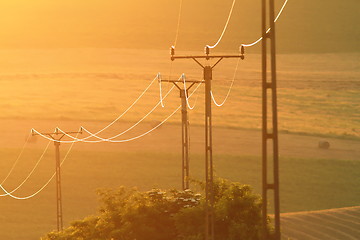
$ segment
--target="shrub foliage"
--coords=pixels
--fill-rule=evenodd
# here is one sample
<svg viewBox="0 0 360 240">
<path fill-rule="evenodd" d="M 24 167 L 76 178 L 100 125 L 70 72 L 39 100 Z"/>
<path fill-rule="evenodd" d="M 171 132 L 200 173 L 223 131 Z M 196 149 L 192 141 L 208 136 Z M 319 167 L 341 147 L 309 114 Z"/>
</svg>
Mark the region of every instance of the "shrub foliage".
<svg viewBox="0 0 360 240">
<path fill-rule="evenodd" d="M 50 232 L 42 240 L 136 240 L 204 240 L 205 224 L 205 199 L 201 194 L 197 194 L 190 190 L 181 191 L 177 190 L 163 191 L 159 189 L 154 189 L 148 192 L 141 192 L 135 189 L 128 189 L 121 187 L 115 190 L 102 190 L 98 192 L 101 202 L 99 214 L 74 222 L 62 232 Z M 215 198 L 215 239 L 237 240 L 241 239 L 252 240 L 261 239 L 261 200 L 259 196 L 254 194 L 249 186 L 231 182 L 221 179 L 217 179 L 214 186 Z"/>
</svg>

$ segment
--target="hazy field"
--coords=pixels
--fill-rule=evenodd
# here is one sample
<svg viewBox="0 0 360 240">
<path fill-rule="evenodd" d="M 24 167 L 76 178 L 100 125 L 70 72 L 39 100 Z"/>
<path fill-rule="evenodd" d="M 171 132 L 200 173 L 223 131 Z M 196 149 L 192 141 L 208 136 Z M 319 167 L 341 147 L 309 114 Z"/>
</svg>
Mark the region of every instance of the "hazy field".
<svg viewBox="0 0 360 240">
<path fill-rule="evenodd" d="M 1 118 L 104 121 L 104 125 L 114 119 L 130 105 L 152 81 L 159 71 L 164 78 L 178 79 L 183 72 L 190 79 L 201 79 L 202 75 L 201 69 L 191 60 L 178 60 L 171 63 L 167 51 L 103 49 L 59 49 L 57 50 L 16 50 L 0 51 L 0 64 L 5 68 L 0 75 L 1 86 L 0 105 L 2 111 Z M 360 114 L 360 54 L 356 53 L 347 54 L 320 54 L 278 55 L 279 99 L 279 129 L 283 131 L 342 136 L 359 136 Z M 248 54 L 245 61 L 240 61 L 233 88 L 228 102 L 221 108 L 214 107 L 214 122 L 216 126 L 260 129 L 261 122 L 260 55 Z M 218 103 L 223 101 L 233 77 L 237 60 L 224 60 L 214 71 L 213 91 Z M 139 121 L 159 100 L 159 86 L 156 81 L 150 88 L 148 92 L 128 114 L 120 120 L 127 122 Z M 161 121 L 173 111 L 180 103 L 179 92 L 175 89 L 165 101 L 166 108 L 159 107 L 145 121 Z M 198 95 L 197 107 L 190 114 L 190 123 L 198 125 L 203 123 L 203 86 L 190 100 L 191 106 Z M 180 117 L 173 117 L 168 122 L 179 122 Z M 169 86 L 163 84 L 164 95 Z"/>
<path fill-rule="evenodd" d="M 82 125 L 93 131 L 100 129 L 118 116 L 137 98 L 159 71 L 166 78 L 177 79 L 184 71 L 188 79 L 201 79 L 202 73 L 196 64 L 190 61 L 175 62 L 171 65 L 167 51 L 148 50 L 94 49 L 50 49 L 44 50 L 0 50 L 0 63 L 3 67 L 0 77 L 0 129 L 3 137 L 0 141 L 2 158 L 0 180 L 6 176 L 32 127 L 48 133 L 58 126 L 69 131 L 76 130 Z M 278 56 L 280 145 L 281 165 L 281 212 L 313 210 L 359 205 L 360 143 L 359 139 L 360 113 L 360 53 L 346 54 L 287 54 Z M 95 213 L 97 204 L 95 189 L 125 185 L 146 190 L 152 187 L 171 188 L 180 186 L 180 113 L 176 113 L 164 126 L 142 139 L 124 144 L 77 144 L 63 167 L 64 225 L 73 220 Z M 256 192 L 260 193 L 260 134 L 261 116 L 260 55 L 250 53 L 240 62 L 233 89 L 227 103 L 221 108 L 213 107 L 215 168 L 218 176 L 253 185 Z M 0 239 L 34 239 L 55 228 L 55 188 L 53 182 L 35 198 L 24 201 L 1 198 Z M 195 177 L 203 180 L 203 85 L 190 101 L 191 106 L 198 95 L 196 108 L 190 112 L 191 134 L 191 173 Z M 104 132 L 103 136 L 111 136 L 124 130 L 143 117 L 159 100 L 159 86 L 156 81 L 135 107 L 116 124 Z M 4 186 L 9 189 L 16 187 L 29 173 L 47 144 L 38 137 L 36 141 L 28 144 L 23 156 Z M 16 194 L 22 196 L 33 193 L 48 180 L 54 170 L 53 145 L 50 145 L 46 155 L 33 175 Z M 142 124 L 119 139 L 128 138 L 147 131 L 170 114 L 181 102 L 175 89 L 165 101 L 165 108 L 158 107 Z M 213 86 L 214 95 L 219 102 L 223 99 L 233 77 L 236 61 L 225 60 L 215 69 Z M 319 140 L 328 140 L 331 145 L 329 150 L 317 149 Z M 61 144 L 62 157 L 70 145 Z M 170 87 L 164 83 L 163 92 Z"/>
<path fill-rule="evenodd" d="M 358 239 L 360 235 L 359 227 L 360 207 L 352 207 L 348 208 L 343 208 L 327 210 L 318 211 L 300 212 L 284 214 L 281 215 L 282 233 L 283 240 L 294 239 L 292 240 L 301 239 L 326 239 L 330 240 L 347 239 Z"/>
<path fill-rule="evenodd" d="M 205 45 L 215 43 L 222 31 L 232 1 L 203 0 L 183 2 L 180 15 L 178 1 L 114 0 L 65 0 L 59 1 L 37 0 L 0 1 L 0 155 L 0 182 L 8 175 L 32 127 L 44 132 L 52 132 L 56 126 L 68 131 L 75 131 L 84 126 L 92 131 L 101 129 L 124 112 L 160 72 L 164 79 L 178 79 L 183 72 L 189 79 L 202 80 L 202 70 L 191 60 L 177 60 L 172 63 L 167 49 L 176 42 L 176 54 L 201 54 Z M 360 206 L 360 55 L 359 0 L 337 1 L 304 0 L 289 2 L 277 24 L 278 109 L 279 113 L 280 149 L 281 209 L 283 213 L 355 206 Z M 123 185 L 147 190 L 152 187 L 171 188 L 180 187 L 180 111 L 158 129 L 137 141 L 125 143 L 76 144 L 62 168 L 65 227 L 74 220 L 96 212 L 97 202 L 95 190 Z M 253 185 L 255 192 L 260 193 L 261 93 L 260 45 L 247 49 L 245 60 L 240 62 L 236 72 L 237 60 L 224 60 L 214 69 L 213 92 L 217 102 L 223 102 L 232 80 L 236 79 L 229 98 L 222 108 L 213 107 L 214 145 L 214 159 L 217 176 Z M 30 200 L 15 200 L 8 197 L 0 197 L 0 239 L 33 240 L 56 228 L 55 185 L 52 181 L 40 194 Z M 260 36 L 260 1 L 243 0 L 236 3 L 230 23 L 220 44 L 212 53 L 235 54 L 241 43 L 250 43 Z M 196 107 L 189 112 L 191 133 L 191 176 L 203 180 L 204 166 L 204 86 L 200 86 L 189 102 Z M 110 137 L 125 130 L 149 113 L 159 100 L 159 83 L 155 81 L 143 97 L 126 115 L 102 133 L 101 137 Z M 33 137 L 4 185 L 9 191 L 19 185 L 34 167 L 48 142 L 38 137 Z M 165 107 L 158 106 L 135 128 L 118 139 L 127 139 L 148 131 L 172 113 L 180 103 L 178 90 L 174 89 L 165 100 Z M 51 143 L 48 150 L 30 178 L 15 194 L 24 197 L 39 189 L 54 172 L 54 148 Z M 318 143 L 323 140 L 330 141 L 330 150 L 318 149 Z M 61 156 L 65 155 L 69 144 L 61 144 Z M 277 13 L 285 0 L 275 0 Z M 171 85 L 163 84 L 164 95 Z"/>
<path fill-rule="evenodd" d="M 180 154 L 159 152 L 127 152 L 115 151 L 111 152 L 93 151 L 79 151 L 75 150 L 67 160 L 63 168 L 63 208 L 65 225 L 74 220 L 90 214 L 94 214 L 97 208 L 97 198 L 94 189 L 114 187 L 121 185 L 132 187 L 137 186 L 142 190 L 147 190 L 153 187 L 166 188 L 180 188 Z M 284 158 L 284 156 L 281 160 L 281 207 L 283 212 L 323 209 L 358 205 L 360 200 L 359 181 L 360 162 L 329 159 Z M 55 189 L 53 181 L 49 186 L 35 198 L 25 201 L 3 198 L 0 209 L 2 214 L 1 238 L 8 239 L 35 239 L 42 234 L 55 228 Z M 260 158 L 255 156 L 246 156 L 217 154 L 214 156 L 217 175 L 223 177 L 252 185 L 258 194 L 260 191 L 261 174 Z M 53 172 L 54 161 L 51 149 L 33 176 L 20 190 L 16 192 L 17 196 L 25 196 L 39 189 L 47 180 Z M 28 162 L 23 160 L 5 186 L 11 189 L 16 186 L 27 174 L 37 160 L 34 154 L 27 152 Z M 199 154 L 191 154 L 191 173 L 194 178 L 203 179 L 203 156 Z M 2 155 L 10 157 L 14 155 L 14 150 L 1 150 Z M 41 151 L 37 151 L 36 157 L 40 155 Z M 8 169 L 9 165 L 0 167 Z"/>
</svg>

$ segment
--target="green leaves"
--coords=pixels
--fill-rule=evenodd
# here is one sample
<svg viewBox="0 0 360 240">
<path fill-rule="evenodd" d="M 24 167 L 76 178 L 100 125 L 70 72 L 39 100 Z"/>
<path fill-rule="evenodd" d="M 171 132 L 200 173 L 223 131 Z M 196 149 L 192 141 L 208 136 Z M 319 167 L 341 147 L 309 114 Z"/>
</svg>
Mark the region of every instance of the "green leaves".
<svg viewBox="0 0 360 240">
<path fill-rule="evenodd" d="M 204 240 L 205 218 L 205 200 L 203 196 L 190 190 L 181 191 L 175 190 L 163 191 L 159 189 L 153 189 L 147 192 L 140 192 L 135 189 L 128 189 L 121 187 L 114 190 L 102 190 L 98 192 L 101 199 L 101 206 L 98 216 L 93 216 L 72 223 L 70 227 L 59 233 L 53 232 L 48 234 L 44 239 L 69 240 L 75 239 L 80 240 L 84 239 L 89 240 L 105 239 L 122 240 L 167 240 L 171 239 L 180 240 Z M 230 240 L 241 239 L 254 240 L 261 238 L 261 200 L 259 196 L 253 194 L 249 186 L 217 178 L 214 184 L 215 200 L 215 233 L 217 239 L 226 239 Z M 200 186 L 204 183 L 198 182 Z"/>
</svg>

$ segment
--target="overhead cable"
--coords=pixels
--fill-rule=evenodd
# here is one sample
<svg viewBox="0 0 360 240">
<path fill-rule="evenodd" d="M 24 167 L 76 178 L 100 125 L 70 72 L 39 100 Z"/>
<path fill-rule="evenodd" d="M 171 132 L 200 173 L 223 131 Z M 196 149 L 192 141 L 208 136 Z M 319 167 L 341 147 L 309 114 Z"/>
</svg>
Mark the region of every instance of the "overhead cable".
<svg viewBox="0 0 360 240">
<path fill-rule="evenodd" d="M 219 104 L 220 103 L 217 103 L 216 99 L 215 101 L 214 95 L 212 90 L 210 91 L 211 97 L 214 103 L 217 107 L 220 107 L 224 105 L 228 98 L 232 89 L 236 75 L 238 68 L 240 60 L 240 57 L 237 62 L 237 63 L 234 73 L 230 86 L 225 98 L 224 98 L 223 102 Z"/>
<path fill-rule="evenodd" d="M 51 142 L 49 141 L 43 152 L 33 168 L 27 176 L 23 181 L 23 182 L 18 185 L 18 186 L 8 193 L 4 194 L 1 194 L 0 197 L 6 196 L 18 190 L 30 177 L 34 172 L 35 170 L 36 169 L 43 158 L 48 149 L 49 146 Z M 1 185 L 3 185 L 2 183 Z"/>
<path fill-rule="evenodd" d="M 147 87 L 133 103 L 121 114 L 114 120 L 106 126 L 100 130 L 92 134 L 96 135 L 104 131 L 110 127 L 114 124 L 128 112 L 141 98 L 148 90 L 153 83 L 157 80 L 158 75 L 156 75 L 156 76 Z M 57 140 L 49 137 L 43 134 L 42 134 L 35 129 L 32 129 L 33 132 L 42 137 L 51 141 L 65 143 L 71 143 L 74 141 L 67 141 Z M 81 139 L 84 143 L 84 140 L 91 138 L 93 136 L 89 136 Z"/>
<path fill-rule="evenodd" d="M 29 141 L 31 137 L 31 132 L 30 132 L 26 139 L 25 143 L 24 143 L 22 148 L 18 156 L 12 166 L 6 177 L 4 178 L 0 184 L 2 185 L 6 181 L 13 171 L 15 167 L 20 159 Z"/>
<path fill-rule="evenodd" d="M 241 44 L 241 46 L 246 47 L 251 47 L 257 44 L 261 41 L 262 41 L 263 37 L 260 37 L 260 38 L 253 42 L 248 44 Z M 276 23 L 277 21 L 281 15 L 284 9 L 287 4 L 288 0 L 285 0 L 285 1 L 282 7 L 279 12 L 274 21 Z M 266 32 L 267 33 L 269 33 L 271 30 L 271 28 L 268 28 Z"/>
<path fill-rule="evenodd" d="M 10 191 L 9 193 L 0 183 L 0 188 L 9 196 L 15 199 L 20 200 L 26 200 L 36 196 L 37 195 L 41 192 L 47 187 L 54 177 L 55 177 L 56 173 L 54 173 L 50 178 L 39 190 L 32 194 L 24 197 L 21 197 L 13 195 Z M 69 148 L 62 161 L 60 165 L 61 167 L 67 158 L 69 154 L 73 147 L 74 143 L 72 143 Z"/>
<path fill-rule="evenodd" d="M 100 130 L 95 133 L 96 134 L 98 134 L 104 131 L 114 124 L 115 123 L 121 118 L 136 104 L 144 95 L 155 81 L 157 78 L 157 76 L 156 76 L 145 89 L 133 103 L 121 114 L 114 120 L 109 124 Z"/>
<path fill-rule="evenodd" d="M 228 16 L 227 20 L 221 35 L 220 36 L 218 40 L 215 44 L 211 46 L 207 45 L 207 47 L 209 47 L 211 49 L 215 48 L 221 41 L 225 33 L 229 23 L 230 19 L 232 15 L 233 10 L 235 5 L 236 0 L 233 0 L 232 6 L 231 7 L 230 12 Z"/>
<path fill-rule="evenodd" d="M 157 74 L 157 78 L 159 85 L 159 90 L 160 96 L 159 94 L 160 100 L 160 102 L 163 109 L 165 106 L 163 102 L 163 98 L 164 99 L 162 95 L 162 78 L 161 73 L 159 73 Z"/>
<path fill-rule="evenodd" d="M 182 74 L 181 77 L 183 81 L 184 91 L 185 93 L 185 97 L 187 105 L 190 110 L 193 110 L 197 102 L 198 96 L 198 94 L 196 97 L 194 103 L 195 104 L 191 107 L 189 103 L 189 99 L 187 91 L 186 80 L 185 74 Z M 201 84 L 200 82 L 199 87 Z"/>
<path fill-rule="evenodd" d="M 179 33 L 180 23 L 182 11 L 182 8 L 183 0 L 180 0 L 180 3 L 178 17 L 177 28 L 174 42 L 173 46 L 176 47 L 177 42 Z"/>
<path fill-rule="evenodd" d="M 135 137 L 134 137 L 127 139 L 121 140 L 117 140 L 101 139 L 104 141 L 116 143 L 120 143 L 132 141 L 140 138 L 143 137 L 152 132 L 158 128 L 162 125 L 176 113 L 181 107 L 181 105 L 179 105 L 172 113 L 161 122 L 157 125 L 151 129 L 146 132 Z M 190 95 L 190 97 L 194 94 L 200 85 L 200 83 L 196 88 Z"/>
<path fill-rule="evenodd" d="M 102 138 L 98 136 L 93 136 L 95 137 L 99 139 L 100 140 L 95 140 L 90 142 L 96 143 L 101 142 L 107 142 L 120 143 L 132 141 L 140 138 L 150 133 L 159 127 L 164 123 L 172 116 L 178 111 L 181 106 L 181 105 L 172 113 L 164 120 L 156 126 L 148 131 L 142 134 L 132 138 L 120 140 L 112 140 L 117 137 L 118 137 L 131 129 L 146 118 L 160 103 L 158 103 L 149 113 L 138 122 L 130 128 L 123 132 L 112 137 L 108 138 Z M 199 84 L 190 95 L 189 97 L 191 97 L 197 90 L 201 84 Z M 87 128 L 82 127 L 84 131 L 90 134 L 92 134 L 91 132 L 86 129 Z M 169 91 L 165 97 L 170 93 L 175 86 L 173 86 Z M 75 138 L 71 136 L 67 136 L 69 137 L 74 139 Z M 63 132 L 62 130 L 59 131 Z"/>
<path fill-rule="evenodd" d="M 76 141 L 90 143 L 97 143 L 105 141 L 100 137 L 91 132 L 84 127 L 82 125 L 81 129 L 90 134 L 90 137 L 94 137 L 101 140 L 84 140 L 80 138 L 76 138 L 70 135 L 58 128 L 60 132 L 67 136 L 68 137 Z M 111 137 L 106 140 L 107 142 L 124 134 L 131 130 L 143 121 L 160 105 L 160 100 L 152 109 L 137 122 L 133 125 L 127 129 L 122 132 Z M 171 92 L 174 88 L 176 86 L 172 86 L 168 92 L 165 95 L 163 99 L 165 99 Z"/>
<path fill-rule="evenodd" d="M 104 127 L 100 130 L 93 134 L 95 135 L 101 133 L 110 127 L 122 118 L 137 102 L 141 99 L 151 86 L 157 79 L 158 75 L 156 75 L 156 76 L 145 89 L 133 103 L 121 114 L 114 120 L 110 123 Z M 82 138 L 85 140 L 89 138 L 91 138 L 91 136 L 87 136 L 89 137 Z M 43 135 L 38 132 L 35 133 L 37 133 L 41 136 L 43 137 Z M 50 141 L 54 141 L 54 139 L 53 139 Z M 70 142 L 72 141 L 68 142 L 66 143 L 72 143 Z M 62 142 L 64 141 L 60 141 L 58 142 Z M 49 138 L 48 139 L 50 140 Z"/>
</svg>

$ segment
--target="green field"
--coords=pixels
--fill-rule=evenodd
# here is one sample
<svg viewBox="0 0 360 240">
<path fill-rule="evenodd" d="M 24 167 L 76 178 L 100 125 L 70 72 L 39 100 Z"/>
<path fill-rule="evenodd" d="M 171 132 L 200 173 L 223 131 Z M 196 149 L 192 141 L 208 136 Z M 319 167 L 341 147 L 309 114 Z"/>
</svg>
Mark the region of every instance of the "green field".
<svg viewBox="0 0 360 240">
<path fill-rule="evenodd" d="M 282 230 L 282 239 L 286 240 L 295 239 L 311 239 L 316 238 L 333 240 L 342 239 L 357 239 L 359 235 L 359 219 L 360 207 L 352 207 L 348 208 L 342 208 L 336 209 L 315 211 L 299 212 L 286 214 L 282 214 L 281 218 Z"/>
<path fill-rule="evenodd" d="M 170 65 L 167 52 L 151 50 L 91 49 L 58 49 L 54 50 L 35 50 L 3 51 L 1 57 L 5 68 L 1 75 L 0 104 L 1 109 L 2 155 L 0 179 L 5 177 L 32 127 L 47 132 L 58 126 L 71 131 L 76 130 L 82 125 L 93 130 L 101 129 L 126 109 L 141 93 L 159 71 L 168 79 L 171 67 L 171 78 L 178 78 L 185 68 L 188 79 L 201 79 L 201 72 L 191 61 Z M 360 120 L 359 53 L 347 54 L 294 54 L 278 56 L 279 95 L 279 116 L 281 168 L 281 211 L 287 212 L 324 209 L 359 205 L 359 133 Z M 63 167 L 64 222 L 66 226 L 72 221 L 96 212 L 97 204 L 96 189 L 116 187 L 122 185 L 148 190 L 153 187 L 168 188 L 180 187 L 180 137 L 178 128 L 180 117 L 178 112 L 160 129 L 145 138 L 128 144 L 107 144 L 91 145 L 79 144 Z M 257 193 L 261 193 L 260 134 L 261 118 L 260 55 L 248 54 L 245 61 L 240 62 L 233 89 L 227 103 L 221 108 L 213 107 L 215 169 L 218 176 L 252 185 Z M 52 182 L 43 192 L 32 199 L 24 201 L 1 198 L 1 239 L 34 239 L 55 228 L 55 188 Z M 191 106 L 198 97 L 196 108 L 189 112 L 192 132 L 191 148 L 191 171 L 194 178 L 203 179 L 203 87 L 190 100 Z M 156 81 L 141 100 L 121 120 L 102 134 L 105 138 L 126 129 L 143 117 L 159 100 L 159 87 Z M 27 147 L 23 157 L 4 186 L 10 189 L 16 187 L 33 167 L 46 143 L 38 140 Z M 52 144 L 46 156 L 27 183 L 16 193 L 21 196 L 31 194 L 42 186 L 54 171 L 53 148 Z M 146 131 L 169 115 L 179 104 L 178 92 L 174 90 L 165 101 L 165 108 L 158 107 L 134 130 L 123 136 L 125 138 L 135 136 Z M 218 66 L 214 74 L 213 89 L 216 99 L 220 102 L 226 94 L 233 76 L 236 62 L 226 61 Z M 326 138 L 331 144 L 330 150 L 324 151 L 317 149 L 317 142 Z M 152 62 L 146 62 L 146 55 L 154 55 Z M 62 145 L 63 156 L 68 146 Z M 164 92 L 170 87 L 164 84 Z M 100 63 L 90 59 L 101 59 Z M 25 59 L 38 59 L 32 62 Z M 136 69 L 141 64 L 141 70 Z"/>
<path fill-rule="evenodd" d="M 148 190 L 154 187 L 166 189 L 180 187 L 180 161 L 181 157 L 179 154 L 146 152 L 110 152 L 78 151 L 74 150 L 65 163 L 62 169 L 64 207 L 64 217 L 65 225 L 72 221 L 95 213 L 97 208 L 97 198 L 95 190 L 101 188 L 114 188 L 122 185 L 130 187 L 136 187 L 142 190 Z M 331 159 L 306 159 L 282 158 L 280 167 L 281 185 L 281 211 L 286 212 L 325 209 L 358 205 L 360 201 L 359 182 L 360 162 Z M 49 186 L 35 198 L 24 201 L 3 198 L 0 207 L 3 220 L 1 237 L 7 239 L 33 239 L 55 228 L 55 187 L 53 181 Z M 217 176 L 252 185 L 256 193 L 260 193 L 261 171 L 260 158 L 252 156 L 224 155 L 215 154 L 214 159 Z M 46 182 L 53 172 L 53 159 L 52 152 L 49 152 L 40 164 L 34 175 L 16 194 L 20 196 L 24 196 L 35 191 Z M 10 189 L 18 184 L 32 167 L 34 162 L 22 160 L 5 185 Z M 203 156 L 199 154 L 192 154 L 191 175 L 196 179 L 203 179 Z M 10 157 L 14 155 L 14 150 L 1 149 L 2 156 Z M 27 156 L 39 156 L 42 151 L 30 151 Z M 9 165 L 2 164 L 1 169 L 9 169 Z"/>
<path fill-rule="evenodd" d="M 232 1 L 201 0 L 197 1 L 183 1 L 178 28 L 179 4 L 164 0 L 148 1 L 141 0 L 75 1 L 14 0 L 1 2 L 0 55 L 0 182 L 6 177 L 32 128 L 51 133 L 56 126 L 68 131 L 77 131 L 81 125 L 93 131 L 102 129 L 126 110 L 160 72 L 164 79 L 178 79 L 183 72 L 189 80 L 202 80 L 202 69 L 192 61 L 170 61 L 168 49 L 173 43 L 178 29 L 176 55 L 202 54 L 205 45 L 215 43 L 222 31 Z M 281 210 L 285 215 L 292 212 L 356 206 L 360 206 L 360 55 L 359 0 L 337 1 L 304 0 L 290 1 L 276 25 L 279 129 L 280 135 L 280 168 Z M 122 185 L 147 190 L 153 187 L 164 188 L 179 188 L 181 163 L 180 128 L 180 111 L 163 125 L 145 137 L 129 143 L 76 144 L 62 168 L 63 207 L 65 227 L 72 221 L 95 213 L 98 206 L 96 188 L 114 188 Z M 225 59 L 214 69 L 212 85 L 215 99 L 220 103 L 224 99 L 234 78 L 234 85 L 226 104 L 219 109 L 213 105 L 214 147 L 215 172 L 217 176 L 251 185 L 257 194 L 261 192 L 261 57 L 260 44 L 252 48 L 246 48 L 245 61 L 240 61 L 236 72 L 236 60 Z M 33 240 L 56 228 L 55 182 L 51 182 L 39 195 L 28 200 L 17 200 L 7 197 L 0 197 L 0 239 Z M 260 37 L 260 1 L 245 0 L 237 2 L 227 30 L 218 48 L 212 50 L 211 54 L 237 54 L 240 43 L 250 43 Z M 190 105 L 196 104 L 194 110 L 189 111 L 191 135 L 191 176 L 197 179 L 204 180 L 204 85 L 190 99 Z M 110 137 L 127 129 L 144 117 L 159 101 L 159 84 L 155 80 L 147 92 L 127 114 L 100 135 Z M 19 185 L 35 165 L 47 143 L 39 137 L 34 137 L 26 147 L 23 155 L 3 186 L 11 190 Z M 165 108 L 159 106 L 135 128 L 118 139 L 126 139 L 146 132 L 170 115 L 180 104 L 179 93 L 176 87 L 165 100 Z M 35 193 L 54 173 L 54 149 L 51 145 L 33 174 L 15 195 L 23 196 Z M 323 140 L 330 142 L 330 150 L 318 149 L 318 142 Z M 69 145 L 61 143 L 61 156 L 65 155 Z M 277 13 L 285 0 L 275 0 Z M 163 84 L 164 95 L 171 85 Z M 208 61 L 201 64 L 215 64 L 213 60 Z"/>
<path fill-rule="evenodd" d="M 150 83 L 158 72 L 162 73 L 164 79 L 177 79 L 184 71 L 188 79 L 201 79 L 202 75 L 201 70 L 191 61 L 187 61 L 171 63 L 167 51 L 104 49 L 60 49 L 56 50 L 46 50 L 0 51 L 0 61 L 3 57 L 5 70 L 1 75 L 0 106 L 2 110 L 1 119 L 11 119 L 56 120 L 58 124 L 65 120 L 73 120 L 81 123 L 87 121 L 104 121 L 104 125 L 114 119 L 121 113 L 126 110 Z M 360 76 L 359 53 L 350 54 L 284 54 L 278 56 L 278 93 L 279 127 L 280 131 L 357 138 L 360 133 L 360 84 L 358 80 Z M 249 53 L 244 61 L 240 62 L 233 88 L 227 103 L 221 108 L 213 108 L 214 125 L 221 127 L 261 129 L 261 104 L 260 55 Z M 236 61 L 225 60 L 214 71 L 213 89 L 214 95 L 218 102 L 222 102 L 233 79 Z M 121 122 L 137 122 L 159 102 L 159 84 L 155 81 L 141 100 L 122 118 Z M 178 90 L 173 90 L 165 100 L 166 108 L 159 107 L 145 119 L 146 122 L 161 121 L 173 111 L 180 103 Z M 203 110 L 204 103 L 203 85 L 198 90 L 190 100 L 190 105 L 196 102 L 196 108 L 190 112 L 190 122 L 195 125 L 203 125 Z M 168 122 L 179 123 L 180 117 L 173 117 Z M 22 58 L 38 60 L 30 63 L 21 61 Z M 152 62 L 146 62 L 147 55 L 152 55 Z M 163 83 L 164 94 L 170 86 Z M 102 59 L 100 63 L 88 59 Z M 79 54 L 78 58 L 70 58 Z M 10 61 L 4 62 L 8 56 Z M 142 66 L 140 71 L 136 66 Z"/>
</svg>

